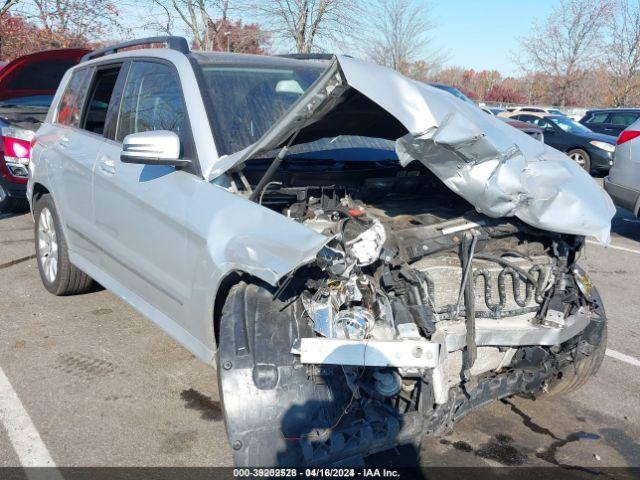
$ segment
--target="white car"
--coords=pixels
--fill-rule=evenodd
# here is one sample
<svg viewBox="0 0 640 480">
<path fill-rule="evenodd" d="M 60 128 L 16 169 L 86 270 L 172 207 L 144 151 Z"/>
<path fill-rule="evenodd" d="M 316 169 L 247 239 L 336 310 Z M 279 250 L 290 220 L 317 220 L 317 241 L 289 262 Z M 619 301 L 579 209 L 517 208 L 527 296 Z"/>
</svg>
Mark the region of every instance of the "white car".
<svg viewBox="0 0 640 480">
<path fill-rule="evenodd" d="M 515 112 L 525 112 L 544 113 L 552 115 L 564 115 L 566 114 L 556 108 L 550 107 L 528 106 L 522 106 L 518 107 L 510 107 L 505 110 L 510 113 Z"/>
<path fill-rule="evenodd" d="M 341 55 L 326 63 L 265 56 L 191 51 L 183 37 L 164 37 L 128 42 L 91 53 L 65 75 L 45 122 L 37 133 L 27 194 L 34 213 L 38 269 L 45 288 L 57 296 L 86 292 L 93 279 L 130 304 L 203 361 L 216 366 L 227 431 L 235 463 L 240 466 L 346 464 L 365 455 L 447 431 L 455 421 L 488 402 L 513 395 L 568 392 L 582 385 L 598 370 L 606 348 L 606 319 L 599 295 L 577 263 L 586 234 L 607 242 L 613 205 L 601 188 L 566 156 L 446 92 L 409 79 L 392 70 Z M 169 48 L 131 48 L 166 42 Z"/>
</svg>

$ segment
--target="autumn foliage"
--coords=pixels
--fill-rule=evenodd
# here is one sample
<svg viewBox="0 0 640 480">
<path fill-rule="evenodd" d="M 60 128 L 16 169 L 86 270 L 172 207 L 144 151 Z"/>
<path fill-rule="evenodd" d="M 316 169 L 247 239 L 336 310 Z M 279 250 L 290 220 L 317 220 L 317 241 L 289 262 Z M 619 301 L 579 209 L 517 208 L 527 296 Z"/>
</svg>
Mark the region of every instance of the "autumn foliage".
<svg viewBox="0 0 640 480">
<path fill-rule="evenodd" d="M 242 20 L 232 21 L 225 19 L 219 19 L 210 26 L 209 32 L 212 42 L 213 51 L 228 51 L 238 53 L 261 54 L 266 54 L 269 43 L 269 36 L 257 23 L 247 24 L 243 24 Z M 201 47 L 194 42 L 193 47 L 197 49 Z"/>
<path fill-rule="evenodd" d="M 7 13 L 0 18 L 0 60 L 7 62 L 24 55 L 39 51 L 57 48 L 91 48 L 91 43 L 85 38 L 79 35 L 62 34 L 62 33 L 40 27 L 32 23 L 17 15 L 12 15 Z"/>
</svg>

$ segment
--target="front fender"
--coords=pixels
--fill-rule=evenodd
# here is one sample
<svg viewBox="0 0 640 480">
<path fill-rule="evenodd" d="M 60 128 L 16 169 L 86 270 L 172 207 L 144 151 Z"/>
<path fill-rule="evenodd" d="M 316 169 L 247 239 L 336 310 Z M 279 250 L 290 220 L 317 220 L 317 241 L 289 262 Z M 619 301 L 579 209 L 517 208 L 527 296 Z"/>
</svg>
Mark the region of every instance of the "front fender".
<svg viewBox="0 0 640 480">
<path fill-rule="evenodd" d="M 192 220 L 197 224 L 206 243 L 207 255 L 215 267 L 218 278 L 222 278 L 232 271 L 241 271 L 250 274 L 271 285 L 276 285 L 281 278 L 298 267 L 314 260 L 317 253 L 330 239 L 287 217 L 217 186 L 211 184 L 206 186 L 212 200 L 211 205 L 224 205 L 224 207 L 210 208 L 207 212 L 199 214 Z"/>
</svg>

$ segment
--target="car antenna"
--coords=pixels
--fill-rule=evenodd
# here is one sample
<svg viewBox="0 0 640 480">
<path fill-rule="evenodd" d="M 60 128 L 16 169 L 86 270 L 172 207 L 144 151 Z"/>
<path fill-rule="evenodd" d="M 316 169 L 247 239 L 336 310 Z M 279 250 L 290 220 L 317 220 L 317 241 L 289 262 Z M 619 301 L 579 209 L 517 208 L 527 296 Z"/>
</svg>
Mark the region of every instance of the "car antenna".
<svg viewBox="0 0 640 480">
<path fill-rule="evenodd" d="M 292 135 L 287 143 L 279 152 L 249 197 L 249 200 L 255 202 L 259 197 L 261 192 L 270 181 L 276 171 L 277 170 L 288 153 L 290 146 L 295 140 L 302 128 L 302 124 Z"/>
</svg>

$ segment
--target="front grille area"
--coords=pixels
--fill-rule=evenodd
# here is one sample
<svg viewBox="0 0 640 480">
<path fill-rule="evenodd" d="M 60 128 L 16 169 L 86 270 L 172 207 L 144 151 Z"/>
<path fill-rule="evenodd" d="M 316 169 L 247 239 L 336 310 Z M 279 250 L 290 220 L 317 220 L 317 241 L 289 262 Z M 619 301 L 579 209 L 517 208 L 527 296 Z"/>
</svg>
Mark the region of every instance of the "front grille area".
<svg viewBox="0 0 640 480">
<path fill-rule="evenodd" d="M 473 264 L 473 278 L 475 289 L 475 300 L 476 316 L 498 318 L 528 313 L 533 317 L 542 301 L 542 290 L 547 283 L 552 266 L 548 256 L 533 257 L 531 261 L 521 258 L 509 258 L 510 263 L 527 272 L 537 281 L 535 285 L 513 269 L 491 261 L 474 259 Z M 411 266 L 424 273 L 432 308 L 445 318 L 449 318 L 454 311 L 459 297 L 463 273 L 458 257 L 425 257 Z M 458 314 L 465 311 L 462 304 Z"/>
</svg>

